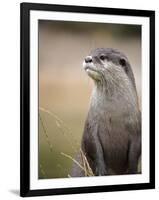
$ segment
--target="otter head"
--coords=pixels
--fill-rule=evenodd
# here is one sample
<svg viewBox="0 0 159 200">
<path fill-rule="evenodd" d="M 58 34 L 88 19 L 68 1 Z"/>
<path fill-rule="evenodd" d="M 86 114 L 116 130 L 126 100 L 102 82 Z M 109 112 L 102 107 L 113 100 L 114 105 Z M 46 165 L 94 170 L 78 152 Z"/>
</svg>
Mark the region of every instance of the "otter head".
<svg viewBox="0 0 159 200">
<path fill-rule="evenodd" d="M 99 85 L 113 83 L 117 86 L 121 83 L 126 80 L 131 82 L 134 87 L 135 87 L 135 82 L 132 70 L 129 62 L 126 56 L 118 50 L 110 48 L 98 48 L 94 50 L 84 59 L 83 66 L 88 75 L 89 76 Z"/>
</svg>

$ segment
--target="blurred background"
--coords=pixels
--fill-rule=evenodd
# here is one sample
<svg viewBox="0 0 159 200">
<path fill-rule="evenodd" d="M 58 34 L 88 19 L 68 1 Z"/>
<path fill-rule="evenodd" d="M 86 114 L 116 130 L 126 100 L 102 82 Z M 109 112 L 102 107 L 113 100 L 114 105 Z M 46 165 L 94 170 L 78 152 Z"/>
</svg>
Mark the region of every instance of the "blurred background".
<svg viewBox="0 0 159 200">
<path fill-rule="evenodd" d="M 141 26 L 137 25 L 128 25 L 116 24 L 98 23 L 76 22 L 54 21 L 39 20 L 39 179 L 56 178 L 60 178 L 68 177 L 72 166 L 72 160 L 76 153 L 79 149 L 85 120 L 88 112 L 90 95 L 93 87 L 93 82 L 87 75 L 82 68 L 82 64 L 84 59 L 93 48 L 109 47 L 118 49 L 126 54 L 131 64 L 135 77 L 139 99 L 141 103 Z"/>
</svg>

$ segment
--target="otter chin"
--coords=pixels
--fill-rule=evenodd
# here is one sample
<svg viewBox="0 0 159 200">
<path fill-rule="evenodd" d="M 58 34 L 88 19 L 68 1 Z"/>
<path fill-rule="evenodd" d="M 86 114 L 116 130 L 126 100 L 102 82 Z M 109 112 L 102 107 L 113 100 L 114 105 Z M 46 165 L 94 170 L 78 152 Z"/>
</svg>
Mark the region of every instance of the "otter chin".
<svg viewBox="0 0 159 200">
<path fill-rule="evenodd" d="M 101 77 L 98 71 L 96 71 L 91 68 L 87 68 L 86 71 L 87 73 L 93 80 L 98 81 L 102 78 Z"/>
<path fill-rule="evenodd" d="M 81 145 L 81 148 L 85 155 L 92 171 L 95 176 L 117 174 L 115 175 L 124 174 L 134 174 L 139 173 L 138 168 L 138 162 L 141 152 L 141 113 L 139 107 L 134 75 L 129 61 L 125 54 L 116 49 L 108 48 L 98 48 L 92 51 L 91 51 L 89 55 L 85 57 L 83 64 L 84 69 L 90 78 L 94 80 L 94 88 L 90 100 L 90 105 L 87 117 L 85 123 Z M 72 169 L 71 176 L 85 176 L 85 172 L 75 164 L 74 164 Z M 82 166 L 82 159 L 79 152 L 76 159 Z"/>
<path fill-rule="evenodd" d="M 89 56 L 85 59 L 87 60 L 83 62 L 83 67 L 87 73 L 89 77 L 90 76 L 93 80 L 98 81 L 101 79 L 101 76 L 98 70 L 94 64 L 93 63 L 89 63 L 86 61 L 90 58 L 91 60 L 91 56 Z"/>
</svg>

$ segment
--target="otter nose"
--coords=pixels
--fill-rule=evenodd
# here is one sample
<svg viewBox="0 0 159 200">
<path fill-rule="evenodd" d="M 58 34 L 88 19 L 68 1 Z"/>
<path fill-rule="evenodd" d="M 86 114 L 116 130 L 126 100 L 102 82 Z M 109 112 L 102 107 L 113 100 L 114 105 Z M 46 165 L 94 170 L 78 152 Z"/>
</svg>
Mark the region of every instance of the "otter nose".
<svg viewBox="0 0 159 200">
<path fill-rule="evenodd" d="M 87 56 L 85 59 L 85 63 L 91 63 L 92 61 L 92 57 L 91 56 Z"/>
</svg>

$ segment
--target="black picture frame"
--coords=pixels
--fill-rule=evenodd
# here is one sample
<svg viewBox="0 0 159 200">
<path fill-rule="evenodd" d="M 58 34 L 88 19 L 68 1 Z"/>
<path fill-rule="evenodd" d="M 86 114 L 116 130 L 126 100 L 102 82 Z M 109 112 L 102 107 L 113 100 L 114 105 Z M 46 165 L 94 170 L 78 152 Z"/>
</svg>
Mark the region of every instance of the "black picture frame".
<svg viewBox="0 0 159 200">
<path fill-rule="evenodd" d="M 21 103 L 20 110 L 21 110 L 20 117 L 20 130 L 21 134 L 20 145 L 20 195 L 23 197 L 45 195 L 74 194 L 77 193 L 89 193 L 102 192 L 115 191 L 132 190 L 147 189 L 151 189 L 155 188 L 155 11 L 143 10 L 120 9 L 114 8 L 92 7 L 75 6 L 67 5 L 59 5 L 27 3 L 21 3 L 20 8 L 20 24 L 21 28 L 20 32 L 21 36 L 21 52 L 20 57 L 21 73 L 20 92 L 21 94 L 20 99 Z M 150 139 L 149 143 L 150 145 L 150 179 L 149 183 L 124 184 L 120 185 L 95 186 L 72 188 L 45 189 L 31 190 L 30 187 L 30 11 L 34 10 L 53 11 L 67 12 L 88 13 L 99 14 L 131 16 L 148 17 L 150 21 L 150 39 L 150 76 L 149 74 L 150 81 L 150 118 L 149 116 L 150 124 L 150 131 L 149 129 Z"/>
</svg>

